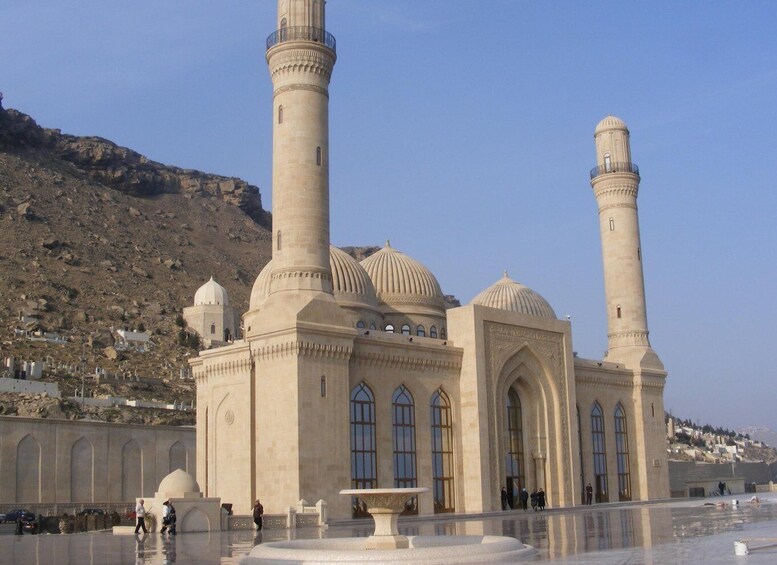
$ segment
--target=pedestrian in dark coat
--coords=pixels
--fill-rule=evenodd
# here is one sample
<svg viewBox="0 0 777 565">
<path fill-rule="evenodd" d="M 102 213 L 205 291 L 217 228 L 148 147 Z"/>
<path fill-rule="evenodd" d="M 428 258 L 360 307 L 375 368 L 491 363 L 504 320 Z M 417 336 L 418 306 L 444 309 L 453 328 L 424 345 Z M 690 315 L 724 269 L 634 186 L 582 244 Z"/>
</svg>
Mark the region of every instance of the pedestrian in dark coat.
<svg viewBox="0 0 777 565">
<path fill-rule="evenodd" d="M 501 489 L 501 507 L 503 511 L 507 510 L 508 508 L 508 494 L 506 489 L 507 488 L 503 486 Z"/>
<path fill-rule="evenodd" d="M 532 509 L 536 511 L 537 510 L 538 500 L 538 494 L 535 490 L 535 492 L 532 492 L 530 496 L 531 504 Z"/>
<path fill-rule="evenodd" d="M 255 502 L 253 509 L 253 514 L 252 512 L 254 522 L 258 531 L 261 531 L 263 526 L 263 507 L 258 498 Z"/>
<path fill-rule="evenodd" d="M 545 498 L 545 494 L 544 489 L 540 488 L 537 494 L 537 502 L 540 510 L 544 510 L 546 502 Z"/>
<path fill-rule="evenodd" d="M 523 510 L 527 510 L 528 504 L 529 494 L 526 489 L 525 487 L 521 490 L 520 497 L 521 506 Z"/>
</svg>

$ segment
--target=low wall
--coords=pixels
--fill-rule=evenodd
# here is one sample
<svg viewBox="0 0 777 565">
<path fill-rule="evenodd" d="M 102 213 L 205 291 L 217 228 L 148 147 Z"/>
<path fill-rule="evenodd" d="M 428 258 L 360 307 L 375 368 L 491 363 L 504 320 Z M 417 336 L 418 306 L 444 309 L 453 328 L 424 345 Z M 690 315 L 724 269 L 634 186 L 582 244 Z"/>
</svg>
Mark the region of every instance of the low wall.
<svg viewBox="0 0 777 565">
<path fill-rule="evenodd" d="M 0 378 L 0 392 L 24 393 L 33 394 L 46 394 L 52 397 L 60 397 L 60 392 L 57 383 L 51 383 L 17 379 L 9 378 Z"/>
</svg>

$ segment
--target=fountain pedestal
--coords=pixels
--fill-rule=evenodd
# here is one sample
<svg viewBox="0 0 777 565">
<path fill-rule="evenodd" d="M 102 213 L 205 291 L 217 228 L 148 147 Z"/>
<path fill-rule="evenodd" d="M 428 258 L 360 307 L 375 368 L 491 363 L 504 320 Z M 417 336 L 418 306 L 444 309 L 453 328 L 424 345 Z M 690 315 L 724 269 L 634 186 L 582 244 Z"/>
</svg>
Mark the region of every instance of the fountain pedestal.
<svg viewBox="0 0 777 565">
<path fill-rule="evenodd" d="M 409 541 L 407 537 L 399 534 L 397 525 L 399 516 L 405 508 L 406 502 L 419 494 L 428 492 L 429 488 L 391 488 L 389 489 L 351 489 L 341 490 L 340 494 L 358 497 L 363 501 L 374 520 L 375 526 L 374 534 L 368 538 L 365 546 L 367 550 L 380 549 L 405 549 L 409 547 Z"/>
</svg>

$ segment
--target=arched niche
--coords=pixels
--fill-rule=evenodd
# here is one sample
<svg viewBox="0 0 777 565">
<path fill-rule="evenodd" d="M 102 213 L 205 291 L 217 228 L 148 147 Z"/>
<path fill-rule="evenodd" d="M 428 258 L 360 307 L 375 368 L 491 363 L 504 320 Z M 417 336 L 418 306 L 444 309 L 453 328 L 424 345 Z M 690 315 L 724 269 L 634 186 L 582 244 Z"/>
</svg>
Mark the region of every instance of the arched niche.
<svg viewBox="0 0 777 565">
<path fill-rule="evenodd" d="M 143 462 L 142 451 L 138 443 L 134 440 L 130 440 L 122 447 L 122 501 L 132 501 L 136 498 L 145 495 L 142 491 L 142 468 Z"/>
<path fill-rule="evenodd" d="M 94 501 L 94 448 L 90 441 L 84 437 L 82 437 L 74 443 L 71 449 L 70 468 L 71 466 L 71 502 L 90 502 Z"/>
<path fill-rule="evenodd" d="M 169 473 L 179 469 L 189 472 L 188 465 L 188 453 L 186 448 L 180 441 L 176 441 L 170 448 L 169 453 Z"/>
<path fill-rule="evenodd" d="M 40 498 L 41 490 L 40 486 L 41 470 L 41 446 L 33 436 L 28 434 L 17 444 L 16 455 L 16 502 L 23 502 L 27 503 L 40 502 Z"/>
</svg>

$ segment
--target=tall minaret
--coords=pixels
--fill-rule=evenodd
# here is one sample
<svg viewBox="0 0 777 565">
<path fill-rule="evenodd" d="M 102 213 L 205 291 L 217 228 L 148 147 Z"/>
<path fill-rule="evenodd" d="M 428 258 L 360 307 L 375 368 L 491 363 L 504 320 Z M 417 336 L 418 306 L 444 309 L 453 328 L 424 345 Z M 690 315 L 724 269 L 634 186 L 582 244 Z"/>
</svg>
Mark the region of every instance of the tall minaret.
<svg viewBox="0 0 777 565">
<path fill-rule="evenodd" d="M 328 86 L 336 58 L 334 37 L 325 31 L 325 0 L 278 0 L 278 28 L 268 39 L 266 56 L 273 84 L 273 270 L 271 276 L 270 294 L 286 291 L 312 291 L 332 293 L 332 283 L 329 262 L 329 137 Z"/>
<path fill-rule="evenodd" d="M 594 135 L 598 165 L 591 172 L 591 185 L 598 203 L 603 260 L 608 324 L 608 346 L 607 361 L 620 362 L 633 368 L 644 365 L 658 369 L 663 369 L 659 359 L 652 350 L 649 343 L 637 202 L 640 179 L 638 167 L 632 163 L 628 128 L 621 119 L 609 115 L 597 125 Z"/>
<path fill-rule="evenodd" d="M 267 309 L 273 309 L 273 302 L 282 301 L 284 311 L 292 314 L 314 300 L 329 301 L 333 292 L 329 256 L 330 229 L 329 220 L 329 82 L 336 59 L 336 39 L 325 30 L 325 0 L 278 0 L 277 30 L 268 37 L 266 57 L 273 85 L 273 111 L 272 264 Z M 244 319 L 247 335 L 255 334 L 260 323 L 255 312 L 249 312 Z"/>
</svg>

